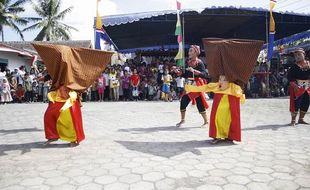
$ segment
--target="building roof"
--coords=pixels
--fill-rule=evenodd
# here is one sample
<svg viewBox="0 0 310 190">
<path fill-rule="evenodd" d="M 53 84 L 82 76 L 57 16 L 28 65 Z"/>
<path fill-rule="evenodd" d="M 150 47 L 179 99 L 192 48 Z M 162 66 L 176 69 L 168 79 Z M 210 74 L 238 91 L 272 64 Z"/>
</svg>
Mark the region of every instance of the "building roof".
<svg viewBox="0 0 310 190">
<path fill-rule="evenodd" d="M 134 13 L 126 14 L 110 15 L 102 17 L 102 22 L 105 27 L 110 26 L 120 25 L 123 24 L 131 23 L 142 20 L 143 19 L 171 14 L 177 15 L 176 14 L 176 10 L 164 10 L 162 11 L 154 11 L 146 12 Z M 269 12 L 269 9 L 268 9 L 261 7 L 257 7 L 227 6 L 211 6 L 209 7 L 193 9 L 182 9 L 179 13 L 194 12 L 200 14 L 204 11 L 208 10 L 225 9 L 229 9 L 233 10 L 234 9 L 247 11 L 262 12 Z M 310 16 L 310 12 L 301 12 L 295 11 L 295 12 L 287 10 L 283 9 L 285 10 L 278 10 L 280 11 L 274 10 L 273 12 L 281 14 L 303 16 Z"/>
<path fill-rule="evenodd" d="M 8 41 L 6 42 L 0 42 L 0 45 L 4 45 L 21 51 L 25 51 L 32 54 L 37 55 L 39 55 L 38 54 L 31 44 L 32 43 L 36 41 Z M 90 40 L 71 40 L 69 41 L 40 41 L 40 43 L 46 43 L 62 45 L 66 45 L 71 47 L 88 48 L 92 48 L 92 44 Z"/>
<path fill-rule="evenodd" d="M 269 13 L 267 9 L 259 8 L 229 7 L 210 7 L 205 9 L 195 10 L 182 10 L 181 17 L 185 35 L 184 37 L 185 45 L 195 44 L 202 45 L 201 39 L 206 37 L 229 38 L 254 39 L 266 41 L 266 36 L 268 33 Z M 104 28 L 121 52 L 132 52 L 137 50 L 137 48 L 143 51 L 155 50 L 159 47 L 173 47 L 173 45 L 178 45 L 175 34 L 176 16 L 176 11 L 156 11 L 154 12 L 114 15 L 102 17 Z M 310 27 L 310 16 L 307 14 L 300 14 L 289 12 L 274 12 L 274 16 L 276 24 L 276 29 L 275 40 L 308 30 Z"/>
</svg>

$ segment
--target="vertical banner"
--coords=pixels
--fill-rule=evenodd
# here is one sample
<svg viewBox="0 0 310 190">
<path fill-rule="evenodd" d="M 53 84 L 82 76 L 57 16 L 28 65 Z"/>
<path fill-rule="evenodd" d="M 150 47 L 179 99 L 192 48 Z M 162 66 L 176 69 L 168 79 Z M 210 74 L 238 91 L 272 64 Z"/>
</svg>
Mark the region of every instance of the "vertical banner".
<svg viewBox="0 0 310 190">
<path fill-rule="evenodd" d="M 100 0 L 97 0 L 96 11 L 96 19 L 95 42 L 95 49 L 102 50 L 110 50 L 112 45 L 114 45 L 111 39 L 104 29 L 103 26 L 101 18 L 99 12 L 99 4 Z M 105 47 L 100 47 L 102 46 L 102 42 L 103 42 Z"/>
<path fill-rule="evenodd" d="M 183 44 L 182 29 L 180 16 L 181 4 L 179 1 L 176 1 L 177 7 L 177 20 L 175 34 L 177 36 L 177 40 L 179 45 L 179 49 L 177 54 L 175 58 L 176 61 L 177 59 L 177 66 L 182 67 L 184 67 L 184 51 Z"/>
<path fill-rule="evenodd" d="M 268 48 L 267 57 L 267 61 L 270 61 L 273 55 L 274 38 L 275 34 L 275 21 L 273 17 L 273 12 L 272 12 L 276 4 L 276 0 L 270 0 L 270 14 L 269 31 L 269 37 Z"/>
</svg>

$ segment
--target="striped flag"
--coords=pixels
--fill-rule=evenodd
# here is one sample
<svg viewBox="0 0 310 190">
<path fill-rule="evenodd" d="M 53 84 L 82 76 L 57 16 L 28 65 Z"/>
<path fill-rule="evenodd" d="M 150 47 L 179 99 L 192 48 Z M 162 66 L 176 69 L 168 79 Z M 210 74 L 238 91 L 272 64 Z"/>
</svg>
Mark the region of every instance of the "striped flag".
<svg viewBox="0 0 310 190">
<path fill-rule="evenodd" d="M 106 47 L 111 47 L 111 46 L 113 43 L 111 39 L 104 29 L 103 26 L 102 21 L 100 16 L 99 11 L 98 9 L 100 0 L 97 0 L 96 15 L 96 20 L 95 43 L 95 49 L 97 49 L 101 50 L 102 48 L 106 50 L 111 49 L 109 48 L 105 48 L 101 47 L 102 43 L 104 43 Z"/>
<path fill-rule="evenodd" d="M 177 66 L 184 67 L 184 53 L 183 44 L 182 29 L 180 16 L 181 4 L 179 1 L 176 1 L 177 5 L 177 20 L 175 34 L 177 37 L 178 42 L 179 46 L 179 49 L 177 54 L 175 58 L 176 61 L 177 59 Z"/>
<path fill-rule="evenodd" d="M 276 0 L 270 0 L 270 15 L 269 32 L 269 38 L 268 45 L 267 60 L 270 61 L 273 55 L 274 35 L 275 37 L 275 22 L 273 17 L 273 13 L 272 12 L 276 4 Z"/>
</svg>

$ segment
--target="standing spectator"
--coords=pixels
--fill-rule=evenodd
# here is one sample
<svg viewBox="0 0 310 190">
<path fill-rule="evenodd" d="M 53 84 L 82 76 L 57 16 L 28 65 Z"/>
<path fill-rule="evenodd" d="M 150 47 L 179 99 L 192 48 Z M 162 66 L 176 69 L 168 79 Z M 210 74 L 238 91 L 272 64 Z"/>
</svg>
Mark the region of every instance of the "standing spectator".
<svg viewBox="0 0 310 190">
<path fill-rule="evenodd" d="M 27 72 L 24 76 L 24 85 L 26 93 L 25 96 L 27 102 L 29 102 L 33 101 L 32 92 L 32 82 L 31 78 L 30 78 L 28 73 Z"/>
<path fill-rule="evenodd" d="M 140 98 L 141 100 L 145 100 L 147 99 L 148 89 L 148 84 L 146 78 L 143 77 L 141 82 L 139 86 L 140 88 L 139 87 L 139 92 L 141 92 L 140 94 Z"/>
<path fill-rule="evenodd" d="M 106 69 L 103 75 L 105 83 L 104 96 L 104 100 L 109 100 L 110 98 L 109 99 L 110 90 L 109 83 L 110 85 L 109 76 L 109 69 Z"/>
<path fill-rule="evenodd" d="M 18 84 L 18 85 L 15 95 L 16 93 L 16 100 L 18 103 L 22 103 L 24 101 L 25 97 L 25 91 L 22 85 L 23 84 Z"/>
<path fill-rule="evenodd" d="M 121 73 L 118 73 L 119 88 L 119 99 L 122 100 L 124 99 L 124 94 L 123 87 L 122 82 L 123 84 L 122 78 L 124 75 L 123 71 L 119 72 Z"/>
<path fill-rule="evenodd" d="M 2 81 L 1 90 L 2 88 L 1 93 L 1 102 L 6 103 L 11 102 L 12 100 L 11 92 L 9 83 L 5 77 Z"/>
<path fill-rule="evenodd" d="M 132 87 L 132 93 L 133 99 L 137 101 L 139 96 L 139 91 L 138 87 L 140 84 L 140 78 L 138 74 L 137 75 L 137 71 L 138 70 L 134 69 L 133 74 L 130 78 L 130 83 Z"/>
<path fill-rule="evenodd" d="M 124 96 L 124 100 L 127 101 L 130 99 L 130 78 L 129 74 L 127 70 L 125 70 L 124 75 L 122 78 L 122 85 Z"/>
<path fill-rule="evenodd" d="M 162 77 L 163 84 L 162 89 L 163 94 L 164 92 L 164 100 L 167 101 L 168 101 L 169 96 L 171 93 L 170 88 L 170 84 L 172 81 L 172 77 L 169 73 L 168 69 L 166 69 L 164 75 Z"/>
<path fill-rule="evenodd" d="M 105 83 L 105 77 L 102 75 L 98 78 L 97 83 L 97 88 L 99 97 L 99 101 L 103 101 L 104 97 Z"/>
<path fill-rule="evenodd" d="M 256 98 L 258 98 L 259 94 L 259 89 L 260 87 L 258 79 L 253 75 L 250 79 L 250 85 L 251 97 Z"/>
<path fill-rule="evenodd" d="M 156 90 L 155 86 L 151 80 L 149 80 L 148 83 L 148 100 L 150 101 L 154 99 L 154 95 L 156 94 Z"/>
<path fill-rule="evenodd" d="M 44 77 L 43 92 L 43 102 L 46 103 L 48 102 L 48 97 L 47 97 L 51 84 L 51 79 L 49 75 L 47 75 Z"/>
<path fill-rule="evenodd" d="M 26 73 L 25 68 L 25 66 L 21 66 L 19 69 L 18 71 L 17 69 L 17 73 L 18 79 L 17 77 L 18 84 L 22 84 L 23 86 L 24 82 L 24 77 Z"/>
<path fill-rule="evenodd" d="M 180 99 L 184 91 L 185 80 L 186 79 L 181 76 L 179 76 L 176 78 L 177 88 L 177 95 Z"/>
<path fill-rule="evenodd" d="M 110 89 L 110 97 L 112 100 L 116 100 L 116 96 L 118 92 L 119 82 L 116 77 L 117 73 L 114 68 L 111 68 L 110 75 L 109 73 Z"/>
<path fill-rule="evenodd" d="M 43 101 L 43 92 L 44 80 L 44 76 L 43 78 L 42 73 L 39 73 L 38 76 L 38 101 Z"/>
<path fill-rule="evenodd" d="M 39 87 L 37 81 L 33 81 L 32 86 L 32 93 L 33 101 L 36 102 L 38 101 Z"/>
<path fill-rule="evenodd" d="M 13 74 L 12 73 L 10 80 L 10 84 L 11 92 L 14 93 L 16 92 L 17 88 L 17 80 L 15 75 Z"/>
<path fill-rule="evenodd" d="M 29 79 L 30 77 L 33 82 L 36 78 L 37 74 L 36 75 L 36 70 L 33 68 L 31 68 L 29 74 Z"/>
<path fill-rule="evenodd" d="M 120 82 L 121 80 L 119 71 L 118 73 L 117 71 L 116 78 L 113 83 L 113 87 L 114 99 L 115 101 L 119 101 L 120 95 Z"/>
<path fill-rule="evenodd" d="M 94 82 L 91 86 L 91 101 L 97 101 L 98 99 L 98 94 L 97 83 L 95 80 Z"/>
<path fill-rule="evenodd" d="M 16 89 L 18 84 L 19 84 L 18 81 L 18 69 L 14 69 L 13 73 L 12 71 L 12 75 L 16 80 L 17 84 L 16 85 Z"/>
</svg>

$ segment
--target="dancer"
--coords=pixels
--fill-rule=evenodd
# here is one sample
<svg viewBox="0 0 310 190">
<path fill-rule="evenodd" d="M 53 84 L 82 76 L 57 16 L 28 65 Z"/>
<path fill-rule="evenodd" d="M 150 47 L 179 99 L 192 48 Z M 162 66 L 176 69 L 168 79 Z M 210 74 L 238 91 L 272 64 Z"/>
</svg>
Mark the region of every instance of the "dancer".
<svg viewBox="0 0 310 190">
<path fill-rule="evenodd" d="M 304 117 L 308 110 L 309 106 L 310 83 L 310 63 L 305 58 L 305 51 L 301 48 L 299 48 L 294 51 L 295 63 L 289 70 L 288 73 L 288 79 L 290 82 L 289 93 L 290 91 L 290 102 L 291 122 L 291 126 L 295 126 L 296 122 L 296 118 L 299 111 L 299 115 L 298 124 L 308 124 L 308 123 L 304 121 Z"/>
<path fill-rule="evenodd" d="M 240 103 L 244 102 L 245 98 L 242 88 L 247 82 L 254 68 L 255 64 L 263 43 L 262 41 L 243 40 L 207 39 L 204 39 L 205 50 L 209 73 L 213 80 L 218 82 L 200 86 L 186 85 L 184 89 L 188 92 L 214 92 L 213 106 L 212 106 L 210 122 L 209 136 L 213 138 L 212 143 L 217 143 L 221 140 L 236 141 L 241 141 L 240 107 Z"/>
<path fill-rule="evenodd" d="M 207 72 L 203 63 L 198 57 L 200 54 L 200 47 L 196 45 L 192 45 L 190 48 L 188 53 L 189 59 L 187 63 L 187 69 L 184 71 L 177 69 L 174 68 L 173 71 L 179 76 L 183 77 L 183 78 L 191 80 L 196 83 L 197 86 L 200 86 L 206 84 L 207 80 Z M 177 126 L 175 127 L 180 127 L 185 123 L 185 119 L 186 109 L 189 103 L 192 101 L 192 104 L 196 104 L 197 108 L 203 119 L 203 125 L 200 127 L 205 127 L 208 123 L 206 111 L 207 107 L 208 109 L 208 104 L 205 97 L 205 94 L 201 92 L 195 93 L 197 92 L 189 92 L 191 93 L 184 94 L 181 99 L 180 105 L 181 121 L 175 125 Z"/>
<path fill-rule="evenodd" d="M 109 52 L 80 48 L 71 48 L 67 46 L 38 43 L 32 44 L 43 60 L 52 79 L 51 91 L 48 94 L 49 104 L 44 116 L 44 122 L 45 136 L 47 140 L 45 144 L 46 145 L 59 139 L 70 142 L 70 146 L 77 146 L 85 137 L 83 129 L 80 99 L 79 95 L 89 87 L 100 75 L 103 71 L 106 65 L 110 63 L 113 52 Z"/>
</svg>

